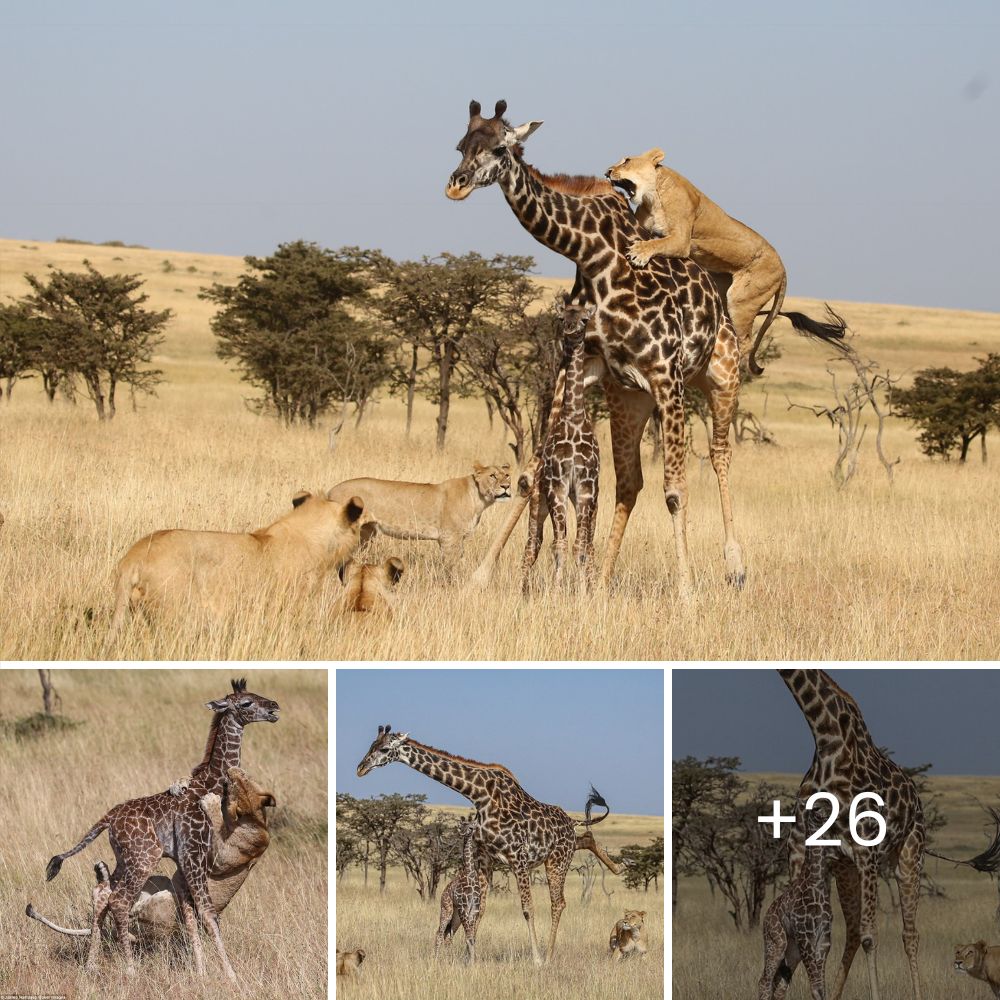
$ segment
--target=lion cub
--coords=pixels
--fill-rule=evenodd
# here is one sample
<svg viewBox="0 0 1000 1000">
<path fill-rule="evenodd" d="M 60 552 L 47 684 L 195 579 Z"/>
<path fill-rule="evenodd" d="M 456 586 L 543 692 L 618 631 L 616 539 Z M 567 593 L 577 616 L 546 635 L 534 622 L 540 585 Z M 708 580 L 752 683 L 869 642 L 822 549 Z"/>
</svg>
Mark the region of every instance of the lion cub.
<svg viewBox="0 0 1000 1000">
<path fill-rule="evenodd" d="M 337 601 L 337 608 L 341 613 L 362 612 L 380 612 L 391 617 L 394 600 L 394 589 L 398 584 L 404 571 L 404 564 L 398 557 L 392 557 L 381 564 L 365 564 L 350 560 L 340 569 L 339 576 L 344 588 Z"/>
<path fill-rule="evenodd" d="M 610 956 L 613 961 L 619 961 L 625 956 L 633 952 L 640 956 L 645 955 L 647 948 L 643 938 L 643 925 L 646 911 L 626 911 L 623 919 L 617 922 L 611 934 L 609 943 L 610 951 Z"/>
<path fill-rule="evenodd" d="M 362 963 L 366 957 L 366 953 L 363 949 L 359 949 L 349 952 L 337 950 L 337 976 L 350 976 L 359 974 Z"/>
<path fill-rule="evenodd" d="M 991 988 L 995 997 L 1000 997 L 1000 946 L 988 946 L 985 941 L 980 940 L 970 944 L 956 947 L 954 964 L 955 972 L 967 974 L 971 977 L 986 982 Z"/>
</svg>

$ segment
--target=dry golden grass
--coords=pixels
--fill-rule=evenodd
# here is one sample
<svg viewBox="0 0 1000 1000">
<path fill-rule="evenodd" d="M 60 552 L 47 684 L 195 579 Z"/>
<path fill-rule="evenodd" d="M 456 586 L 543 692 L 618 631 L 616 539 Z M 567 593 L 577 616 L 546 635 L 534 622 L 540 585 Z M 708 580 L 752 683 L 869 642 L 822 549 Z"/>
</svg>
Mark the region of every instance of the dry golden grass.
<svg viewBox="0 0 1000 1000">
<path fill-rule="evenodd" d="M 678 906 L 673 919 L 673 1000 L 715 1000 L 719 997 L 752 997 L 764 963 L 761 929 L 745 934 L 735 931 L 722 898 L 710 895 L 704 880 L 681 879 Z M 921 899 L 917 919 L 920 936 L 919 962 L 924 997 L 980 1000 L 989 995 L 987 986 L 953 971 L 954 946 L 984 938 L 992 944 L 1000 940 L 995 917 L 998 902 L 997 889 L 989 877 L 927 857 L 924 865 L 947 897 Z M 954 857 L 967 858 L 981 851 L 990 842 L 982 821 L 984 815 L 972 798 L 991 803 L 1000 792 L 1000 777 L 939 777 L 931 780 L 931 790 L 943 793 L 942 808 L 950 823 L 937 835 L 934 849 Z M 885 883 L 881 883 L 878 962 L 882 996 L 905 999 L 911 995 L 909 973 L 901 940 L 901 921 L 898 909 L 893 908 Z M 832 986 L 843 949 L 844 925 L 834 889 L 834 934 L 826 971 L 827 986 Z M 843 1000 L 860 1000 L 869 996 L 864 954 L 859 950 L 848 981 Z M 802 969 L 795 974 L 787 1000 L 805 1000 L 809 997 L 808 983 Z M 761 776 L 795 789 L 802 775 Z M 703 960 L 707 952 L 712 955 L 711 963 Z"/>
<path fill-rule="evenodd" d="M 829 398 L 824 349 L 794 335 L 783 322 L 778 331 L 785 354 L 745 396 L 744 405 L 763 413 L 779 447 L 738 446 L 731 475 L 737 523 L 749 574 L 746 590 L 734 594 L 723 582 L 721 519 L 714 475 L 708 465 L 690 459 L 690 543 L 699 600 L 689 615 L 674 604 L 675 559 L 657 463 L 644 451 L 645 483 L 622 549 L 616 581 L 609 594 L 541 593 L 525 603 L 519 595 L 519 562 L 525 526 L 519 525 L 488 592 L 467 592 L 463 584 L 506 514 L 502 507 L 487 512 L 469 544 L 455 585 L 442 581 L 436 544 L 380 540 L 371 558 L 399 554 L 407 564 L 396 618 L 389 624 L 333 620 L 328 595 L 275 610 L 248 596 L 243 615 L 225 623 L 140 626 L 109 652 L 112 656 L 147 658 L 885 659 L 993 657 L 997 648 L 1000 589 L 990 586 L 1000 554 L 996 465 L 933 463 L 919 455 L 913 429 L 893 420 L 887 435 L 887 452 L 904 458 L 891 491 L 873 453 L 870 429 L 857 479 L 839 494 L 829 479 L 837 438 L 825 421 L 785 407 L 785 394 L 802 403 Z M 404 439 L 402 403 L 385 397 L 359 429 L 345 428 L 335 455 L 328 451 L 326 429 L 286 428 L 248 412 L 242 400 L 252 392 L 214 357 L 209 304 L 195 299 L 198 285 L 236 279 L 241 260 L 168 252 L 29 243 L 0 240 L 0 294 L 19 294 L 22 269 L 76 265 L 86 256 L 99 267 L 119 267 L 148 275 L 151 304 L 176 310 L 158 364 L 171 380 L 133 414 L 125 401 L 111 426 L 99 426 L 89 403 L 48 405 L 32 383 L 18 383 L 12 404 L 0 410 L 0 510 L 8 520 L 0 535 L 0 591 L 5 597 L 1 658 L 81 658 L 102 656 L 114 563 L 134 540 L 155 528 L 253 529 L 276 518 L 299 488 L 320 489 L 359 475 L 429 481 L 464 474 L 475 460 L 505 461 L 509 456 L 501 427 L 490 428 L 480 401 L 456 401 L 445 453 L 434 453 L 432 407 L 419 405 L 412 439 Z M 835 302 L 859 333 L 858 348 L 899 374 L 932 364 L 972 367 L 974 356 L 1000 349 L 1000 317 L 990 314 Z M 609 526 L 615 488 L 606 423 L 600 429 L 604 462 L 597 553 Z M 819 303 L 792 299 L 788 306 L 819 314 Z M 551 568 L 547 548 L 534 573 L 545 580 Z M 158 269 L 166 257 L 178 268 L 169 275 Z"/>
<path fill-rule="evenodd" d="M 424 903 L 399 869 L 390 869 L 384 896 L 378 894 L 378 871 L 370 868 L 367 888 L 360 871 L 352 870 L 336 885 L 336 946 L 343 950 L 366 949 L 366 959 L 358 982 L 338 981 L 338 995 L 363 998 L 408 997 L 438 1000 L 509 1000 L 541 1000 L 557 996 L 585 997 L 589 1000 L 649 999 L 663 997 L 663 893 L 650 888 L 648 893 L 626 890 L 619 878 L 606 872 L 606 888 L 614 894 L 607 898 L 597 883 L 589 907 L 580 905 L 581 879 L 572 872 L 567 882 L 567 904 L 560 921 L 555 960 L 541 968 L 534 967 L 515 883 L 511 880 L 512 892 L 492 892 L 476 938 L 476 966 L 466 966 L 464 932 L 460 930 L 451 943 L 442 946 L 441 958 L 435 965 L 433 951 L 444 879 L 434 902 Z M 609 934 L 626 909 L 646 909 L 647 958 L 612 964 L 606 955 Z M 613 815 L 594 829 L 595 837 L 613 853 L 625 843 L 644 842 L 663 834 L 662 817 Z M 543 949 L 549 933 L 549 907 L 547 887 L 533 886 L 536 934 Z M 433 807 L 444 812 L 467 815 L 466 807 Z M 573 861 L 581 863 L 586 853 L 578 853 Z"/>
<path fill-rule="evenodd" d="M 145 670 L 52 671 L 65 716 L 82 724 L 19 743 L 0 725 L 0 785 L 4 790 L 3 848 L 0 859 L 0 993 L 93 996 L 125 1000 L 160 1000 L 217 996 L 227 988 L 214 947 L 205 937 L 206 979 L 196 976 L 189 954 L 162 950 L 139 959 L 137 976 L 129 980 L 117 953 L 105 945 L 100 972 L 93 978 L 82 970 L 87 947 L 24 916 L 26 903 L 64 926 L 88 926 L 96 860 L 114 861 L 106 834 L 66 863 L 54 882 L 45 883 L 45 865 L 51 856 L 72 846 L 109 807 L 125 799 L 162 790 L 201 760 L 211 715 L 202 704 L 229 691 L 230 671 Z M 222 934 L 245 996 L 327 996 L 327 672 L 259 670 L 248 675 L 250 689 L 279 701 L 283 715 L 278 725 L 252 725 L 245 733 L 243 762 L 249 774 L 273 788 L 279 805 L 272 815 L 270 848 L 223 916 Z M 0 707 L 4 723 L 41 710 L 41 690 L 35 670 L 0 670 Z M 164 861 L 158 870 L 172 875 L 174 863 Z"/>
</svg>

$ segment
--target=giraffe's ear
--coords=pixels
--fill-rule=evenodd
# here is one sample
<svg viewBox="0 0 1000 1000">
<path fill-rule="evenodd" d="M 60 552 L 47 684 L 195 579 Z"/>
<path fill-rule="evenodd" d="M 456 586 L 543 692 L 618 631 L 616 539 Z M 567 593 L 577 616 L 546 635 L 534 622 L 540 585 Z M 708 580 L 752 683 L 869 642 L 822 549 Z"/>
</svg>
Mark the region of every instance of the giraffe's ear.
<svg viewBox="0 0 1000 1000">
<path fill-rule="evenodd" d="M 523 125 L 505 130 L 504 141 L 504 145 L 509 147 L 523 142 L 539 128 L 544 123 L 541 121 L 529 121 Z"/>
<path fill-rule="evenodd" d="M 218 699 L 220 700 L 211 701 L 205 704 L 205 707 L 217 713 L 222 713 L 228 710 L 230 704 L 228 700 L 224 699 Z"/>
</svg>

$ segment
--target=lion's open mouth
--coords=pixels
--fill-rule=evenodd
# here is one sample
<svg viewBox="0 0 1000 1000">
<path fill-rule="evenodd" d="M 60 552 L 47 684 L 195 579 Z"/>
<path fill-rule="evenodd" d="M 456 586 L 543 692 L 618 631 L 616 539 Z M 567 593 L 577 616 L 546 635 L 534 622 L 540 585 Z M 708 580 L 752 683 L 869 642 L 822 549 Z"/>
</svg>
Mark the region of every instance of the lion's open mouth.
<svg viewBox="0 0 1000 1000">
<path fill-rule="evenodd" d="M 611 182 L 614 189 L 623 195 L 631 201 L 635 200 L 637 190 L 636 186 L 632 181 L 625 179 L 613 179 Z"/>
</svg>

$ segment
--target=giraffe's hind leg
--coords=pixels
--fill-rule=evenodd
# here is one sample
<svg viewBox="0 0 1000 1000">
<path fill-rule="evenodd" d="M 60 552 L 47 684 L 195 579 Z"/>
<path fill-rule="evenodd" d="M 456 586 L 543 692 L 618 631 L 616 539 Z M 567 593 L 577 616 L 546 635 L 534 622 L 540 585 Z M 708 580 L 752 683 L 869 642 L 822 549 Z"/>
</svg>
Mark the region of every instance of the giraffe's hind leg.
<svg viewBox="0 0 1000 1000">
<path fill-rule="evenodd" d="M 706 370 L 694 383 L 706 396 L 712 416 L 712 439 L 710 445 L 710 457 L 718 481 L 724 529 L 724 555 L 727 581 L 738 589 L 743 587 L 746 576 L 741 547 L 735 534 L 729 480 L 732 446 L 730 442 L 730 430 L 737 407 L 740 384 L 739 357 L 734 334 L 727 321 L 717 338 L 715 350 Z"/>
<path fill-rule="evenodd" d="M 94 866 L 98 881 L 93 891 L 93 911 L 89 946 L 86 967 L 87 972 L 94 973 L 98 971 L 101 946 L 102 927 L 107 916 L 111 890 L 107 868 L 102 861 Z"/>
<path fill-rule="evenodd" d="M 674 362 L 668 378 L 653 386 L 660 421 L 664 467 L 664 498 L 672 521 L 678 572 L 678 595 L 682 602 L 689 602 L 693 595 L 692 577 L 687 544 L 687 516 L 688 494 L 686 478 L 686 456 L 687 434 L 684 413 L 684 386 L 679 366 Z"/>
<path fill-rule="evenodd" d="M 566 905 L 564 894 L 564 885 L 566 876 L 572 857 L 572 847 L 568 852 L 562 855 L 550 855 L 544 863 L 549 889 L 551 908 L 551 925 L 547 956 L 550 961 L 554 955 L 557 933 L 561 915 Z"/>
<path fill-rule="evenodd" d="M 897 882 L 899 893 L 903 927 L 903 943 L 909 967 L 914 1000 L 921 1000 L 922 995 L 917 960 L 919 936 L 916 924 L 916 915 L 919 898 L 924 839 L 924 831 L 922 826 L 916 826 L 908 835 L 901 849 L 897 865 Z"/>
<path fill-rule="evenodd" d="M 437 958 L 442 941 L 450 939 L 454 929 L 451 925 L 454 907 L 451 889 L 446 887 L 441 900 L 439 927 L 435 937 L 435 958 Z"/>
<path fill-rule="evenodd" d="M 126 972 L 130 975 L 135 973 L 134 953 L 129 927 L 131 909 L 143 886 L 162 856 L 162 850 L 151 822 L 144 820 L 136 830 L 134 826 L 129 829 L 127 847 L 123 845 L 116 830 L 109 829 L 109 838 L 118 860 L 114 873 L 111 875 L 107 906 L 115 923 L 119 944 L 123 948 L 126 959 Z"/>
<path fill-rule="evenodd" d="M 840 1000 L 854 959 L 861 942 L 861 900 L 860 877 L 853 864 L 846 862 L 842 864 L 831 864 L 831 870 L 834 876 L 841 908 L 845 921 L 845 945 L 840 965 L 831 994 L 831 1000 Z"/>
<path fill-rule="evenodd" d="M 606 585 L 610 582 L 630 515 L 643 484 L 640 454 L 640 445 L 644 430 L 654 406 L 653 398 L 647 393 L 623 389 L 609 375 L 602 382 L 608 404 L 616 485 L 616 506 L 601 569 L 601 582 Z"/>
<path fill-rule="evenodd" d="M 211 830 L 206 816 L 200 814 L 203 821 L 189 835 L 183 847 L 178 853 L 178 865 L 187 884 L 202 923 L 212 938 L 226 974 L 234 984 L 238 980 L 228 958 L 222 938 L 217 914 L 208 891 L 207 860 L 210 847 Z"/>
</svg>

